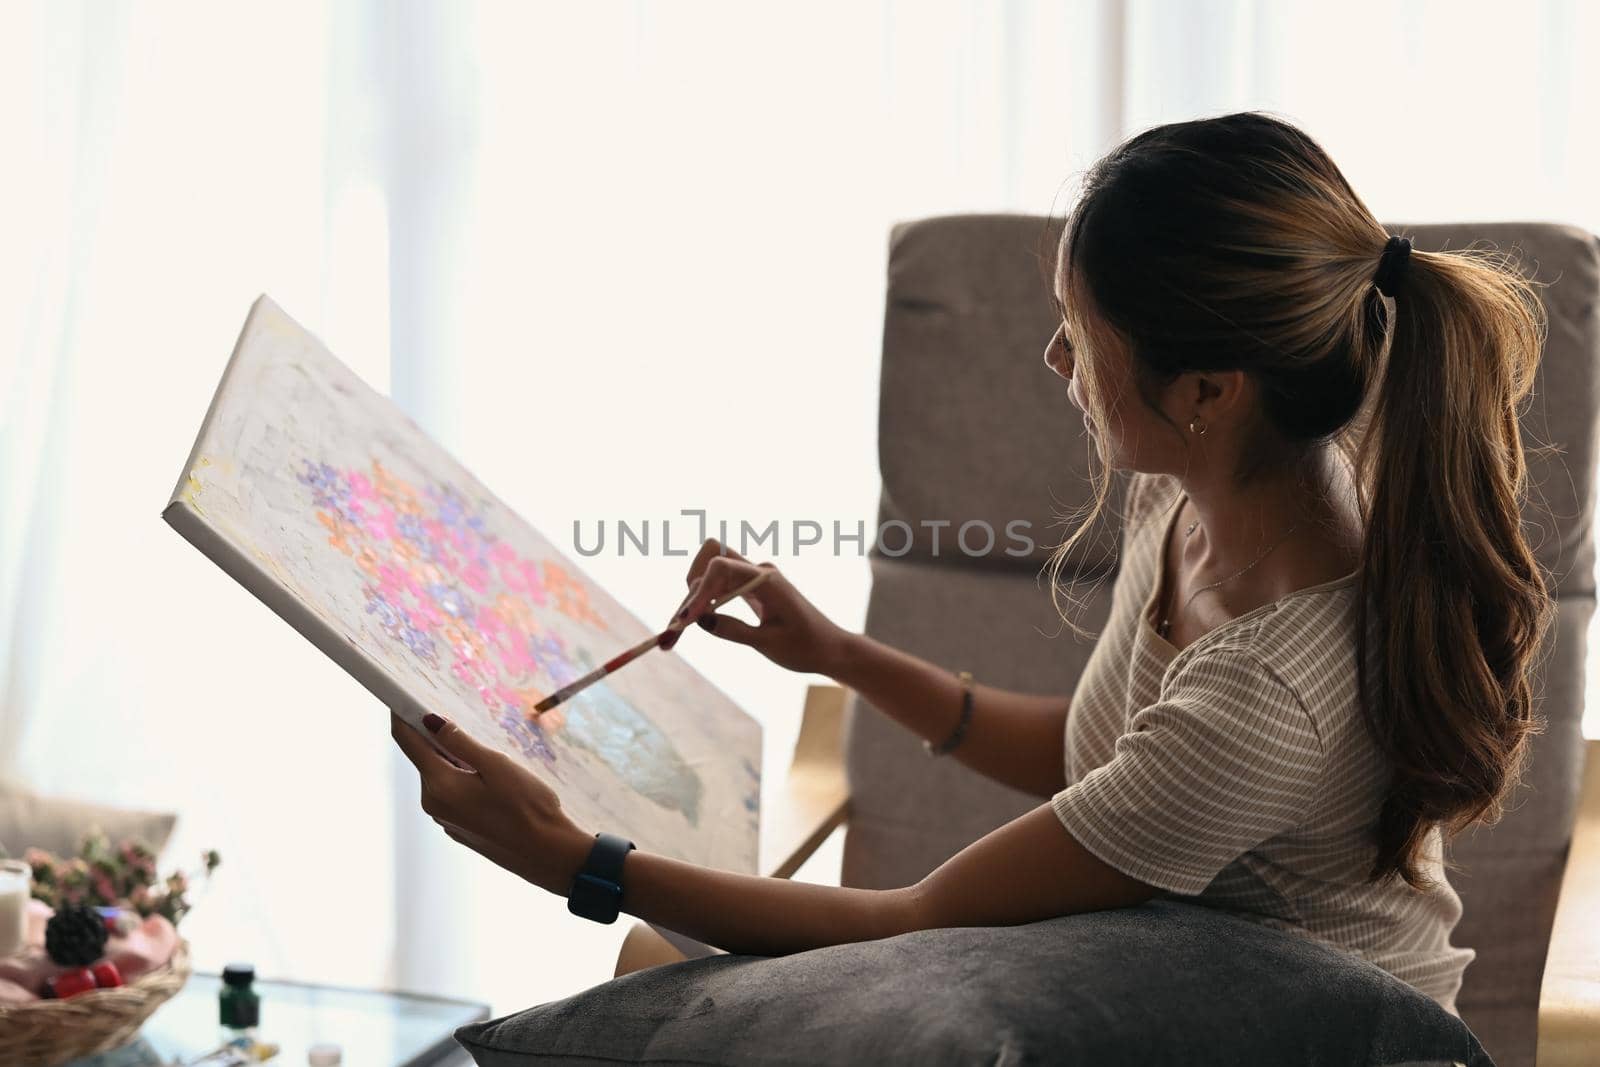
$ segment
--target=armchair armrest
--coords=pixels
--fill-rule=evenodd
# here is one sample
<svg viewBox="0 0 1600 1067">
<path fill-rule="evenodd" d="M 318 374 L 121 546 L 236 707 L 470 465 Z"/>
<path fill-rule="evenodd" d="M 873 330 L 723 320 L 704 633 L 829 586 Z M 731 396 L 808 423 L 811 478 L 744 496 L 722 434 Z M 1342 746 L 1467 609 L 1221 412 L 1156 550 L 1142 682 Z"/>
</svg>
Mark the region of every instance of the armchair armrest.
<svg viewBox="0 0 1600 1067">
<path fill-rule="evenodd" d="M 783 792 L 774 811 L 766 812 L 759 844 L 758 869 L 769 877 L 790 878 L 847 817 L 849 796 L 844 763 L 844 721 L 847 691 L 840 686 L 814 685 L 808 687 L 798 736 Z M 615 975 L 687 958 L 682 950 L 647 923 L 638 922 L 630 929 L 619 953 Z"/>
<path fill-rule="evenodd" d="M 1585 764 L 1579 804 L 1559 894 L 1541 990 L 1538 1013 L 1537 1063 L 1542 1067 L 1564 1067 L 1591 1064 L 1600 1045 L 1600 739 L 1585 742 Z"/>
</svg>

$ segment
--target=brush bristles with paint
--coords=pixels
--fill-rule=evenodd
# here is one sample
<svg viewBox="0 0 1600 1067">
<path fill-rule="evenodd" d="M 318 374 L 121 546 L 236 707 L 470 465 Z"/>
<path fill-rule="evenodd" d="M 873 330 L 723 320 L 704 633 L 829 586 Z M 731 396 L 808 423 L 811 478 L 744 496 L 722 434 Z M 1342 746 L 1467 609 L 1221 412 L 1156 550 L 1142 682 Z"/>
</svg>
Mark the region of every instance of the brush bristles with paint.
<svg viewBox="0 0 1600 1067">
<path fill-rule="evenodd" d="M 685 627 L 675 624 L 660 633 L 654 635 L 607 661 L 599 667 L 544 698 L 535 705 L 530 717 L 541 714 L 629 663 L 651 649 L 659 647 L 662 640 Z M 725 596 L 708 604 L 708 610 L 712 610 L 753 590 L 769 577 L 772 572 L 772 568 L 763 568 L 759 574 Z"/>
</svg>

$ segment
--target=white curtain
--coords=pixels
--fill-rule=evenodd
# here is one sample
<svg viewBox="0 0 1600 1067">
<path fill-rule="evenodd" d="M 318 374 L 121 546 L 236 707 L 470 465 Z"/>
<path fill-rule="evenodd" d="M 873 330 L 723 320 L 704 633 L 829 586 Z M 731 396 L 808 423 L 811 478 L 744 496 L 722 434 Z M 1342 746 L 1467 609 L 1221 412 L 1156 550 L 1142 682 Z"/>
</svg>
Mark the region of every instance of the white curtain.
<svg viewBox="0 0 1600 1067">
<path fill-rule="evenodd" d="M 0 508 L 1 764 L 37 789 L 181 812 L 169 860 L 192 869 L 200 849 L 215 845 L 225 857 L 215 885 L 186 924 L 203 967 L 249 957 L 266 973 L 374 982 L 390 972 L 395 929 L 390 739 L 369 697 L 166 528 L 159 518 L 251 299 L 264 290 L 303 317 L 378 388 L 388 388 L 386 224 L 379 159 L 361 157 L 362 94 L 347 90 L 324 5 L 127 4 L 86 2 L 6 6 L 0 66 L 9 82 L 0 109 L 11 150 L 3 178 L 5 261 Z"/>
<path fill-rule="evenodd" d="M 448 842 L 416 809 L 414 772 L 393 753 L 384 709 L 158 521 L 250 300 L 266 291 L 424 424 L 559 545 L 606 522 L 613 539 L 584 566 L 637 613 L 657 621 L 680 599 L 686 560 L 661 553 L 662 525 L 679 548 L 698 533 L 684 509 L 787 531 L 775 560 L 840 622 L 861 624 L 868 574 L 854 544 L 793 549 L 792 522 L 872 524 L 876 497 L 875 428 L 887 229 L 895 220 L 970 211 L 1062 213 L 1081 170 L 1124 136 L 1154 123 L 1261 106 L 1299 122 L 1329 149 L 1373 211 L 1387 220 L 1550 218 L 1600 230 L 1598 15 L 1581 0 L 1521 4 L 906 0 L 816 3 L 79 3 L 5 7 L 0 112 L 15 153 L 0 182 L 9 254 L 0 281 L 0 769 L 44 789 L 181 811 L 174 858 L 217 845 L 225 866 L 187 928 L 203 966 L 249 957 L 267 974 L 477 996 L 506 1011 L 608 978 L 622 927 L 595 927 Z M 768 777 L 781 772 L 805 681 L 690 633 L 679 651 L 766 723 Z M 617 521 L 654 527 L 651 554 L 616 553 Z"/>
</svg>

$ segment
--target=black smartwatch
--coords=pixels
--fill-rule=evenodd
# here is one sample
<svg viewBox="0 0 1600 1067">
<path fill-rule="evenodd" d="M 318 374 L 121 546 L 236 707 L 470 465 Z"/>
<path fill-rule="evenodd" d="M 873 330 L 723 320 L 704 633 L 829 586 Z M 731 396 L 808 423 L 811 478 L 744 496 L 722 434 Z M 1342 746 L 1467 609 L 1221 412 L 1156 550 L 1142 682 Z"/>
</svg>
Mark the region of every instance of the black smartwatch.
<svg viewBox="0 0 1600 1067">
<path fill-rule="evenodd" d="M 596 841 L 582 869 L 578 874 L 569 893 L 568 910 L 574 914 L 597 922 L 609 924 L 615 921 L 621 909 L 623 864 L 627 853 L 636 847 L 632 842 L 617 835 L 602 832 L 596 835 Z"/>
</svg>

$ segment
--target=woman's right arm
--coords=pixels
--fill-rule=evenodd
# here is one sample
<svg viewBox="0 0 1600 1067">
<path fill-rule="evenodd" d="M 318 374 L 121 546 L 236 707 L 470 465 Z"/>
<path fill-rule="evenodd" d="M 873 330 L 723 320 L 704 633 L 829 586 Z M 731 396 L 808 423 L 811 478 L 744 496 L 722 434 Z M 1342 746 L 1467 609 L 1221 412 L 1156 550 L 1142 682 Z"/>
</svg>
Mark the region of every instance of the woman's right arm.
<svg viewBox="0 0 1600 1067">
<path fill-rule="evenodd" d="M 1028 694 L 974 683 L 972 715 L 966 731 L 949 756 L 995 781 L 1036 796 L 1049 798 L 1065 788 L 1064 739 L 1070 696 Z M 962 684 L 953 672 L 861 634 L 848 634 L 842 642 L 834 668 L 823 672 L 859 694 L 878 710 L 936 746 L 949 738 L 959 722 L 962 700 Z"/>
<path fill-rule="evenodd" d="M 937 746 L 949 738 L 959 721 L 962 702 L 961 680 L 950 671 L 864 635 L 844 631 L 809 603 L 775 568 L 772 577 L 744 597 L 760 621 L 754 627 L 732 616 L 708 614 L 709 605 L 748 580 L 758 567 L 713 539 L 704 544 L 688 571 L 689 593 L 672 622 L 678 626 L 693 620 L 717 636 L 755 648 L 778 665 L 800 672 L 824 674 L 859 693 L 866 701 L 914 733 Z M 1064 735 L 1070 696 L 1024 694 L 975 683 L 971 722 L 951 756 L 989 778 L 1036 796 L 1051 797 L 1065 787 Z"/>
</svg>

